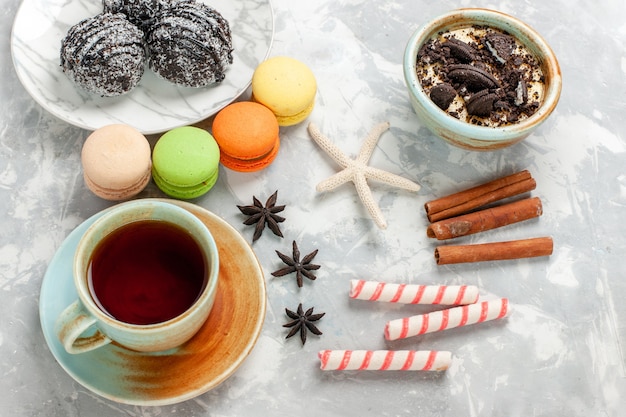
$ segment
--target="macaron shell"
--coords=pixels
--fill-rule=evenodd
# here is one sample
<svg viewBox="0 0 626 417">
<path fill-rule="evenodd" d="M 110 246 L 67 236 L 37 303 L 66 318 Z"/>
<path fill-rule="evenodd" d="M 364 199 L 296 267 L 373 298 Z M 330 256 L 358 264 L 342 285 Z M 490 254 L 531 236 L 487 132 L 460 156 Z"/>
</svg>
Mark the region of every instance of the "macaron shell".
<svg viewBox="0 0 626 417">
<path fill-rule="evenodd" d="M 293 58 L 278 55 L 263 62 L 255 69 L 252 80 L 252 92 L 254 100 L 268 107 L 278 117 L 280 126 L 285 126 L 289 123 L 294 124 L 303 120 L 311 113 L 314 104 L 317 87 L 315 76 L 307 65 Z"/>
<path fill-rule="evenodd" d="M 292 115 L 286 115 L 280 116 L 282 115 L 274 114 L 278 122 L 279 126 L 283 126 L 285 127 L 295 125 L 305 120 L 312 112 L 314 108 L 314 100 L 310 102 L 309 106 L 300 112 Z M 258 101 L 253 94 L 251 100 L 258 102 Z"/>
<path fill-rule="evenodd" d="M 154 148 L 152 158 L 152 174 L 156 184 L 163 192 L 175 198 L 188 199 L 195 198 L 207 192 L 215 183 L 218 177 L 219 159 L 220 152 L 217 143 L 211 134 L 203 129 L 190 126 L 185 126 L 170 130 L 160 137 Z"/>
<path fill-rule="evenodd" d="M 242 172 L 252 172 L 261 170 L 266 168 L 273 162 L 277 155 L 280 147 L 280 141 L 277 135 L 275 145 L 267 154 L 261 157 L 252 159 L 241 159 L 233 157 L 223 152 L 221 153 L 220 162 L 226 167 L 235 171 Z"/>
<path fill-rule="evenodd" d="M 113 189 L 102 187 L 95 183 L 88 177 L 84 174 L 84 180 L 88 188 L 96 195 L 104 199 L 112 201 L 116 201 L 128 199 L 138 194 L 145 189 L 151 178 L 151 169 L 148 169 L 142 179 L 141 179 L 135 184 L 123 189 Z"/>
<path fill-rule="evenodd" d="M 151 153 L 150 146 L 145 136 L 131 126 L 120 124 L 113 124 L 97 129 L 89 135 L 84 144 L 81 153 L 81 161 L 83 168 L 83 174 L 87 187 L 97 195 L 108 200 L 120 200 L 129 198 L 143 190 L 149 181 L 151 169 Z"/>
<path fill-rule="evenodd" d="M 159 175 L 159 173 L 153 170 L 152 177 L 155 183 L 161 191 L 170 196 L 177 199 L 185 199 L 183 200 L 193 199 L 201 196 L 209 191 L 213 187 L 217 180 L 219 175 L 217 169 L 212 176 L 205 181 L 189 187 L 175 186 L 168 183 Z"/>
</svg>

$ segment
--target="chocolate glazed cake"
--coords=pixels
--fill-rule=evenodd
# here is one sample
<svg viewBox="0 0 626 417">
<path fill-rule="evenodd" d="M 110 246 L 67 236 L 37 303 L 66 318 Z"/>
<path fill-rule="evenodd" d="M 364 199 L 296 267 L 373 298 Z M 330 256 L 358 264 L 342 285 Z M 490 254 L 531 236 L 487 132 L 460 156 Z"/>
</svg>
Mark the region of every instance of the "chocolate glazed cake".
<svg viewBox="0 0 626 417">
<path fill-rule="evenodd" d="M 233 62 L 232 53 L 233 49 L 230 28 L 228 22 L 214 9 L 202 3 L 191 1 L 181 1 L 161 10 L 157 15 L 154 23 L 147 33 L 147 41 L 149 52 L 148 63 L 151 70 L 164 79 L 177 84 L 190 87 L 201 87 L 220 82 L 225 78 L 225 70 Z"/>
<path fill-rule="evenodd" d="M 141 31 L 127 20 L 123 14 L 102 13 L 82 21 L 70 28 L 66 36 L 62 41 L 60 61 L 63 70 L 72 81 L 87 91 L 104 96 L 116 96 L 124 94 L 131 90 L 139 83 L 145 68 L 146 55 L 142 40 L 143 35 Z"/>
<path fill-rule="evenodd" d="M 167 6 L 171 3 L 169 0 L 103 0 L 103 7 L 105 12 L 116 13 L 123 13 L 129 21 L 145 32 L 152 24 L 158 12 L 163 8 Z"/>
</svg>

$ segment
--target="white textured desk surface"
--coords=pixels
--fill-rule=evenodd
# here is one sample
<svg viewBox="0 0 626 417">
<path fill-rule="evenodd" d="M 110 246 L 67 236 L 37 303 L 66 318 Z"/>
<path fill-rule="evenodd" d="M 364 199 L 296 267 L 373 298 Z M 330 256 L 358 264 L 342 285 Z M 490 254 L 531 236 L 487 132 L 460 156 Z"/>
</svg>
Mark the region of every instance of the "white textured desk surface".
<svg viewBox="0 0 626 417">
<path fill-rule="evenodd" d="M 420 182 L 422 189 L 414 194 L 371 182 L 372 191 L 390 226 L 384 231 L 375 227 L 349 184 L 327 194 L 317 194 L 314 185 L 339 169 L 309 138 L 305 124 L 281 129 L 282 147 L 278 159 L 267 171 L 240 175 L 222 168 L 217 186 L 195 203 L 220 215 L 251 240 L 252 229 L 245 226 L 236 204 L 250 204 L 253 194 L 263 200 L 278 189 L 280 204 L 286 204 L 283 240 L 267 232 L 253 246 L 265 270 L 269 308 L 260 340 L 243 366 L 225 383 L 200 397 L 177 405 L 144 408 L 118 404 L 98 397 L 69 377 L 50 355 L 39 325 L 38 302 L 40 286 L 47 264 L 65 237 L 86 218 L 110 205 L 91 194 L 83 184 L 79 154 L 88 132 L 59 121 L 37 105 L 20 85 L 10 60 L 10 31 L 19 0 L 2 0 L 0 41 L 0 328 L 0 416 L 365 416 L 622 416 L 626 405 L 626 383 L 623 358 L 626 348 L 625 214 L 626 204 L 626 27 L 621 0 L 590 3 L 581 1 L 519 2 L 318 0 L 308 1 L 273 0 L 276 28 L 272 55 L 290 55 L 309 64 L 318 79 L 317 105 L 310 119 L 346 153 L 356 154 L 367 131 L 381 120 L 392 123 L 375 150 L 370 164 Z M 409 104 L 401 69 L 404 44 L 415 28 L 432 17 L 460 6 L 484 6 L 513 14 L 540 31 L 556 52 L 563 72 L 563 91 L 557 111 L 538 131 L 521 144 L 495 153 L 475 153 L 453 148 L 431 135 L 417 120 Z M 553 235 L 556 250 L 550 258 L 437 267 L 433 258 L 434 242 L 425 237 L 424 201 L 521 169 L 529 169 L 539 184 L 533 193 L 544 201 L 543 217 L 464 240 L 474 242 Z M 479 285 L 483 297 L 509 297 L 515 311 L 507 320 L 390 343 L 384 341 L 381 328 L 387 320 L 413 314 L 414 308 L 357 302 L 347 298 L 350 278 L 389 280 L 393 282 Z M 323 373 L 318 369 L 317 350 L 326 349 L 441 349 L 453 351 L 453 366 L 445 373 Z M 269 274 L 282 266 L 274 251 L 289 253 L 294 238 L 304 253 L 319 248 L 315 262 L 322 265 L 316 281 L 298 289 L 293 277 L 275 278 Z M 300 301 L 327 315 L 319 322 L 322 337 L 311 336 L 303 348 L 296 338 L 286 340 L 284 307 L 294 309 Z M 140 197 L 163 196 L 152 183 Z"/>
</svg>

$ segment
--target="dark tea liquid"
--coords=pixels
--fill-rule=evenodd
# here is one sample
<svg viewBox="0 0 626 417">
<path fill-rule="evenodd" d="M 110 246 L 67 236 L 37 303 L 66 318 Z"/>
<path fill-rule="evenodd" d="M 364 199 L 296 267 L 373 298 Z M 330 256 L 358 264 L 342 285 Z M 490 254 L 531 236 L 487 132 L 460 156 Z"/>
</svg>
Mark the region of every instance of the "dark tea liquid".
<svg viewBox="0 0 626 417">
<path fill-rule="evenodd" d="M 122 227 L 109 235 L 99 244 L 93 253 L 88 272 L 90 288 L 94 299 L 103 311 L 116 319 L 127 323 L 143 325 L 159 323 L 175 318 L 188 309 L 197 299 L 204 287 L 207 267 L 205 257 L 198 244 L 188 232 L 177 226 L 166 222 L 149 220 L 134 222 Z"/>
</svg>

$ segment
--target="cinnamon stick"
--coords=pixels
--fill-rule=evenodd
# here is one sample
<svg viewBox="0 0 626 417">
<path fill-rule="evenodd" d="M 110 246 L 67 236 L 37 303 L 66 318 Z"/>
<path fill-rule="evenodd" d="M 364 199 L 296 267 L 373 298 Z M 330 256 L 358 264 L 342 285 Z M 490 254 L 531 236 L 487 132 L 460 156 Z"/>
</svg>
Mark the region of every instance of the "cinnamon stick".
<svg viewBox="0 0 626 417">
<path fill-rule="evenodd" d="M 437 265 L 474 262 L 517 259 L 534 257 L 547 256 L 551 255 L 553 251 L 553 241 L 551 237 L 541 237 L 514 241 L 496 242 L 483 244 L 463 245 L 441 246 L 436 248 L 434 253 Z"/>
<path fill-rule="evenodd" d="M 425 211 L 430 222 L 434 222 L 466 213 L 472 210 L 498 200 L 517 195 L 530 191 L 536 188 L 536 182 L 532 177 L 528 169 L 520 172 L 491 181 L 466 190 L 433 200 L 425 203 Z"/>
<path fill-rule="evenodd" d="M 472 234 L 512 224 L 537 217 L 542 214 L 542 205 L 541 200 L 537 197 L 525 199 L 495 207 L 482 210 L 459 216 L 438 221 L 428 226 L 427 231 L 427 236 L 441 240 L 449 239 Z"/>
</svg>

